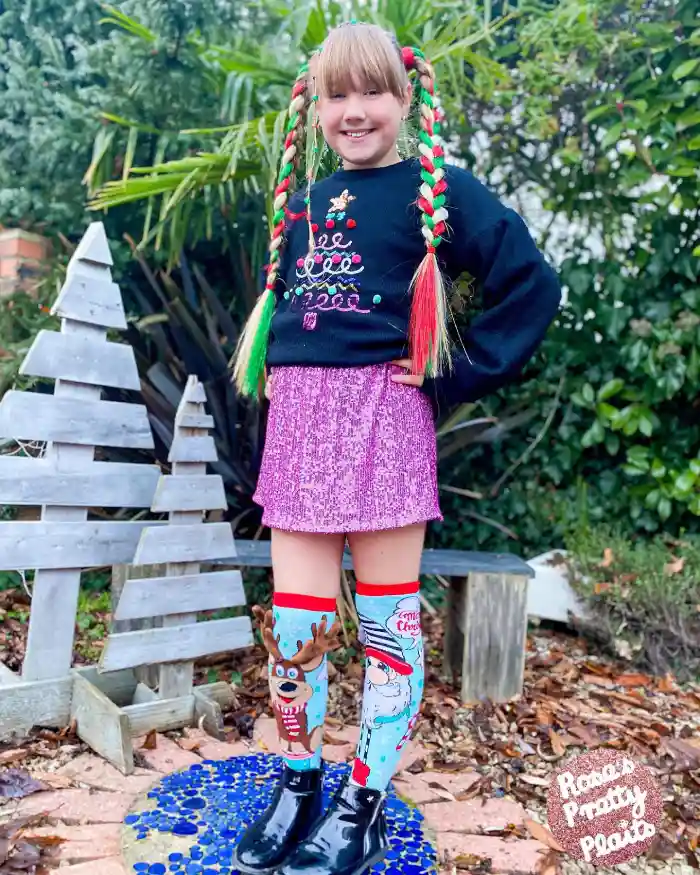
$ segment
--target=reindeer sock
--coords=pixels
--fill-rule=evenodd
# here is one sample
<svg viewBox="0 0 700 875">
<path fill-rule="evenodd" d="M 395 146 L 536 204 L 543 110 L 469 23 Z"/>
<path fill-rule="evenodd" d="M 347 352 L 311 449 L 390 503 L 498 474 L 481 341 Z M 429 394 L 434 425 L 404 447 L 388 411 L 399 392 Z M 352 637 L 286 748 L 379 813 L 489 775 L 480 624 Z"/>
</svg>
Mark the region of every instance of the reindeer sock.
<svg viewBox="0 0 700 875">
<path fill-rule="evenodd" d="M 402 749 L 410 737 L 416 722 L 423 693 L 424 675 L 423 643 L 420 620 L 419 582 L 390 585 L 377 585 L 358 582 L 356 604 L 361 624 L 360 638 L 365 647 L 366 663 L 360 739 L 350 781 L 358 785 L 378 790 L 387 788 L 399 762 Z"/>
<path fill-rule="evenodd" d="M 327 650 L 336 643 L 339 627 L 334 627 L 336 603 L 333 599 L 286 593 L 274 593 L 272 612 L 264 613 L 261 608 L 254 609 L 263 626 L 263 638 L 269 653 L 269 681 L 274 715 L 276 720 L 282 758 L 291 769 L 301 771 L 321 768 L 321 748 L 328 693 Z"/>
</svg>

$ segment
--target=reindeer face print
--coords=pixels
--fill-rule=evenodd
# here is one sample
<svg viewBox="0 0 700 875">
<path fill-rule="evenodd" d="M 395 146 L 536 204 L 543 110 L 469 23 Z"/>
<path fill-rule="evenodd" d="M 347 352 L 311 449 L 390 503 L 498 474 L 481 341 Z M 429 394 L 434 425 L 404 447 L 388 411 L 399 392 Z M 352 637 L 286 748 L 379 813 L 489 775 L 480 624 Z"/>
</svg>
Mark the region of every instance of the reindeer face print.
<svg viewBox="0 0 700 875">
<path fill-rule="evenodd" d="M 308 663 L 301 665 L 296 665 L 286 660 L 276 661 L 271 654 L 270 659 L 270 675 L 269 679 L 271 692 L 274 704 L 279 704 L 283 706 L 300 705 L 308 702 L 313 693 L 313 688 L 306 678 L 306 673 L 319 666 L 317 662 Z"/>
<path fill-rule="evenodd" d="M 268 672 L 273 711 L 277 722 L 279 737 L 284 747 L 284 756 L 289 759 L 303 760 L 311 758 L 321 745 L 323 733 L 323 713 L 316 713 L 312 701 L 325 669 L 324 657 L 329 648 L 336 644 L 340 626 L 335 623 L 331 629 L 327 629 L 328 617 L 323 614 L 319 623 L 311 622 L 310 627 L 311 639 L 296 641 L 296 651 L 292 653 L 293 639 L 282 644 L 280 634 L 276 634 L 271 610 L 266 612 L 256 606 L 253 611 L 260 623 L 264 643 L 269 653 L 269 665 Z M 307 706 L 313 710 L 307 714 Z"/>
</svg>

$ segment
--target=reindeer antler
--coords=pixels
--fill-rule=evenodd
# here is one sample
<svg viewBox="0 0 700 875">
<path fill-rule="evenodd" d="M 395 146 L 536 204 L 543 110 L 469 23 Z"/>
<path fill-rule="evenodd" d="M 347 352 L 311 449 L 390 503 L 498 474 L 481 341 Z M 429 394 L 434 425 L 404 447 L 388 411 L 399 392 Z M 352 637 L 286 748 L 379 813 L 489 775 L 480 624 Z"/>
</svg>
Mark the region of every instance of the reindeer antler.
<svg viewBox="0 0 700 875">
<path fill-rule="evenodd" d="M 313 623 L 311 627 L 312 639 L 304 644 L 301 640 L 297 641 L 297 653 L 289 660 L 297 665 L 308 663 L 320 659 L 324 654 L 338 643 L 338 636 L 341 630 L 341 625 L 337 621 L 326 634 L 327 616 L 323 615 L 320 624 Z"/>
<path fill-rule="evenodd" d="M 277 662 L 285 659 L 279 648 L 280 635 L 274 636 L 274 628 L 273 615 L 271 610 L 266 611 L 257 605 L 252 608 L 254 615 L 260 624 L 261 632 L 266 649 L 273 657 Z"/>
</svg>

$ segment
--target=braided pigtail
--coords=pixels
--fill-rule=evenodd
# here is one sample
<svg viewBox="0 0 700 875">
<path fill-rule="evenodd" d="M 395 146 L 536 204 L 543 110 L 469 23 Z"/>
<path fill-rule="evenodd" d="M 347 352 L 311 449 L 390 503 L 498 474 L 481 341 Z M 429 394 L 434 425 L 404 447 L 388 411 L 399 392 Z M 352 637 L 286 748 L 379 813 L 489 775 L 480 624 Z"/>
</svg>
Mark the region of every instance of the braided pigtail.
<svg viewBox="0 0 700 875">
<path fill-rule="evenodd" d="M 411 286 L 413 296 L 409 326 L 409 355 L 413 362 L 414 373 L 434 376 L 441 373 L 443 365 L 451 362 L 447 323 L 447 302 L 444 284 L 435 251 L 442 241 L 448 215 L 444 205 L 447 185 L 444 168 L 444 151 L 439 142 L 439 123 L 436 118 L 436 97 L 435 74 L 432 66 L 418 49 L 407 47 L 402 50 L 404 65 L 408 71 L 415 70 L 419 78 L 420 127 L 419 144 L 422 183 L 417 203 L 422 213 L 422 232 L 426 242 L 427 252 L 413 278 Z"/>
<path fill-rule="evenodd" d="M 266 362 L 270 328 L 276 304 L 275 290 L 284 238 L 286 208 L 290 197 L 296 186 L 296 177 L 304 147 L 306 119 L 310 98 L 308 84 L 308 65 L 304 64 L 300 69 L 292 91 L 292 97 L 288 112 L 289 119 L 278 181 L 274 194 L 274 211 L 265 288 L 258 300 L 245 326 L 237 347 L 233 372 L 234 381 L 240 394 L 259 398 L 264 384 Z"/>
</svg>

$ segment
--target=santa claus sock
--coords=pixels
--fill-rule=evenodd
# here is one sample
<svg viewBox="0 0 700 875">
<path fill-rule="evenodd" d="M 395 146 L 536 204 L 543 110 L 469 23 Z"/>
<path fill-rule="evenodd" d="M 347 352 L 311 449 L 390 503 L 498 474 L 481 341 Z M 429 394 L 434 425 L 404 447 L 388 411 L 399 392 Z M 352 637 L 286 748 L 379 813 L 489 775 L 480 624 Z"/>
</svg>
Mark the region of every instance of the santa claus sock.
<svg viewBox="0 0 700 875">
<path fill-rule="evenodd" d="M 266 646 L 270 653 L 269 680 L 273 711 L 277 725 L 281 754 L 288 766 L 297 772 L 321 768 L 321 742 L 326 711 L 328 690 L 327 650 L 336 640 L 337 630 L 331 634 L 335 618 L 336 603 L 333 599 L 286 593 L 275 593 L 272 608 L 273 631 L 264 637 Z"/>
<path fill-rule="evenodd" d="M 403 747 L 409 739 L 416 722 L 423 693 L 424 675 L 423 643 L 420 620 L 419 581 L 392 585 L 357 584 L 356 605 L 361 624 L 360 638 L 365 647 L 366 664 L 360 739 L 351 777 L 352 783 L 377 790 L 386 790 L 397 767 Z"/>
</svg>

